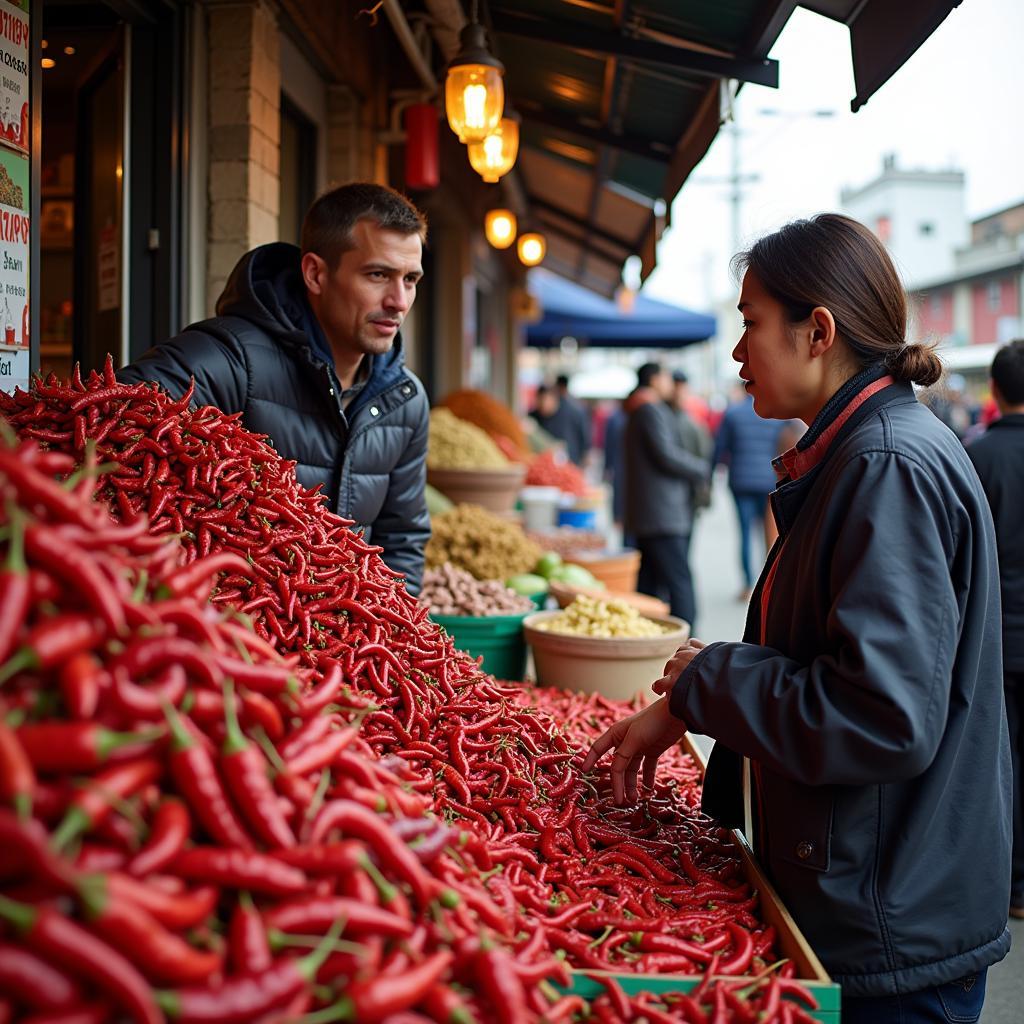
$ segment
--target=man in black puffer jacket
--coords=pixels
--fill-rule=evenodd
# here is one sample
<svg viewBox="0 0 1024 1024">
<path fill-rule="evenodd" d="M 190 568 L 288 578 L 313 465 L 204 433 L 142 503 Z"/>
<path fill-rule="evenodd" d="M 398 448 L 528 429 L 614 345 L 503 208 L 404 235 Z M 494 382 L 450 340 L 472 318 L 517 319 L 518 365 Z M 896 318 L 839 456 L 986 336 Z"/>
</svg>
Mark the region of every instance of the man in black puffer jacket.
<svg viewBox="0 0 1024 1024">
<path fill-rule="evenodd" d="M 216 305 L 217 316 L 198 323 L 152 349 L 117 374 L 123 382 L 156 381 L 178 397 L 195 377 L 194 406 L 212 405 L 227 413 L 241 412 L 244 426 L 267 435 L 281 456 L 295 461 L 298 481 L 309 489 L 320 485 L 332 511 L 354 522 L 370 541 L 381 546 L 386 564 L 405 575 L 409 589 L 418 593 L 430 528 L 424 493 L 429 407 L 423 386 L 404 364 L 399 328 L 415 299 L 426 227 L 424 216 L 401 194 L 373 183 L 354 183 L 329 191 L 314 203 L 303 222 L 301 248 L 279 242 L 261 246 L 241 257 Z"/>
</svg>

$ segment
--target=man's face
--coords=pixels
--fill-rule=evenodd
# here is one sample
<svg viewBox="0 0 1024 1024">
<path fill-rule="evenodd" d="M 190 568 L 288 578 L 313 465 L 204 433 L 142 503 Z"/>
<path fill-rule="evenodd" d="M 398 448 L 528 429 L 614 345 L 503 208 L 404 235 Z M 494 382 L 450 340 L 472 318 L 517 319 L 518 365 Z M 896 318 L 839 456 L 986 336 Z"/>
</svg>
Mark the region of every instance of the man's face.
<svg viewBox="0 0 1024 1024">
<path fill-rule="evenodd" d="M 303 274 L 312 307 L 332 348 L 353 354 L 382 354 L 390 350 L 400 326 L 415 300 L 418 283 L 422 276 L 422 244 L 419 236 L 381 228 L 375 221 L 365 219 L 356 223 L 352 232 L 353 248 L 343 253 L 333 269 L 322 258 L 308 252 L 303 258 Z"/>
<path fill-rule="evenodd" d="M 685 408 L 689 390 L 687 382 L 673 381 L 673 400 L 676 406 L 681 409 Z"/>
<path fill-rule="evenodd" d="M 672 379 L 669 373 L 665 370 L 661 370 L 651 379 L 651 386 L 663 401 L 667 401 L 671 398 L 673 385 Z"/>
</svg>

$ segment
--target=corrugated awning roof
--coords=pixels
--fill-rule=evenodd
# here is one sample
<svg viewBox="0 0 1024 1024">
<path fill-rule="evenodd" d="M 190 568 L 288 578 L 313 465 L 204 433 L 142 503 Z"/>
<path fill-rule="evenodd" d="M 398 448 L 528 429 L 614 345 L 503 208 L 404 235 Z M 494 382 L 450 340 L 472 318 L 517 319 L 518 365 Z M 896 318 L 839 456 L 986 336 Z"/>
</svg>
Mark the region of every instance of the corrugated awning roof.
<svg viewBox="0 0 1024 1024">
<path fill-rule="evenodd" d="M 484 7 L 496 52 L 506 67 L 507 98 L 522 117 L 520 157 L 516 172 L 533 216 L 548 238 L 547 268 L 608 296 L 619 284 L 623 262 L 633 254 L 641 257 L 643 279 L 655 268 L 655 245 L 667 224 L 671 202 L 716 135 L 722 121 L 724 86 L 735 81 L 777 86 L 779 65 L 766 56 L 797 5 L 791 0 L 537 0 L 492 0 Z M 960 0 L 818 0 L 803 5 L 850 26 L 857 89 L 856 110 L 925 40 Z"/>
</svg>

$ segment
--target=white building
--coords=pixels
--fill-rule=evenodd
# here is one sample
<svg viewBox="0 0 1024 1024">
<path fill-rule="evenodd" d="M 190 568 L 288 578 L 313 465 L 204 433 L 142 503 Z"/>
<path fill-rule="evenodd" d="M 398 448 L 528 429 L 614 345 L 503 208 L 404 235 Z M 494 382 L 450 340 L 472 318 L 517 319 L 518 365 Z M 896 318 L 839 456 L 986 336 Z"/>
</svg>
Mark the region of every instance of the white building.
<svg viewBox="0 0 1024 1024">
<path fill-rule="evenodd" d="M 954 251 L 967 245 L 970 239 L 968 222 L 965 210 L 964 173 L 956 170 L 935 171 L 902 169 L 897 166 L 895 154 L 884 156 L 882 174 L 866 185 L 842 190 L 841 203 L 844 212 L 871 228 L 885 245 L 894 259 L 908 289 L 913 289 L 921 282 L 937 280 L 954 272 Z"/>
</svg>

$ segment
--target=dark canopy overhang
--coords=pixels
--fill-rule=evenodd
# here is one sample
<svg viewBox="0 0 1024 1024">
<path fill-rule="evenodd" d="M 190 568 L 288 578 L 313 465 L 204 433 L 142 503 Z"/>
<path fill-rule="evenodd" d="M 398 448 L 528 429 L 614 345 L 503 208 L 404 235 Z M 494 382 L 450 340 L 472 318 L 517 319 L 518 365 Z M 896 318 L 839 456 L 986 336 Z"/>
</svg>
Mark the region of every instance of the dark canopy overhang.
<svg viewBox="0 0 1024 1024">
<path fill-rule="evenodd" d="M 716 321 L 714 317 L 648 298 L 641 294 L 635 296 L 631 304 L 624 309 L 617 303 L 549 272 L 538 270 L 531 273 L 530 290 L 537 298 L 543 311 L 542 319 L 527 327 L 527 344 L 536 347 L 557 347 L 565 337 L 572 336 L 582 345 L 629 348 L 677 348 L 707 339 L 715 333 Z"/>
<path fill-rule="evenodd" d="M 497 52 L 505 65 L 509 100 L 523 118 L 521 152 L 517 173 L 531 217 L 549 239 L 548 268 L 609 297 L 620 283 L 622 263 L 633 254 L 641 258 L 643 280 L 656 266 L 655 245 L 669 222 L 671 202 L 715 138 L 728 107 L 731 87 L 748 82 L 777 87 L 779 68 L 767 55 L 797 5 L 793 0 L 509 0 L 489 0 L 484 6 Z M 960 0 L 817 0 L 804 6 L 849 25 L 857 89 L 855 110 L 901 66 Z"/>
</svg>

